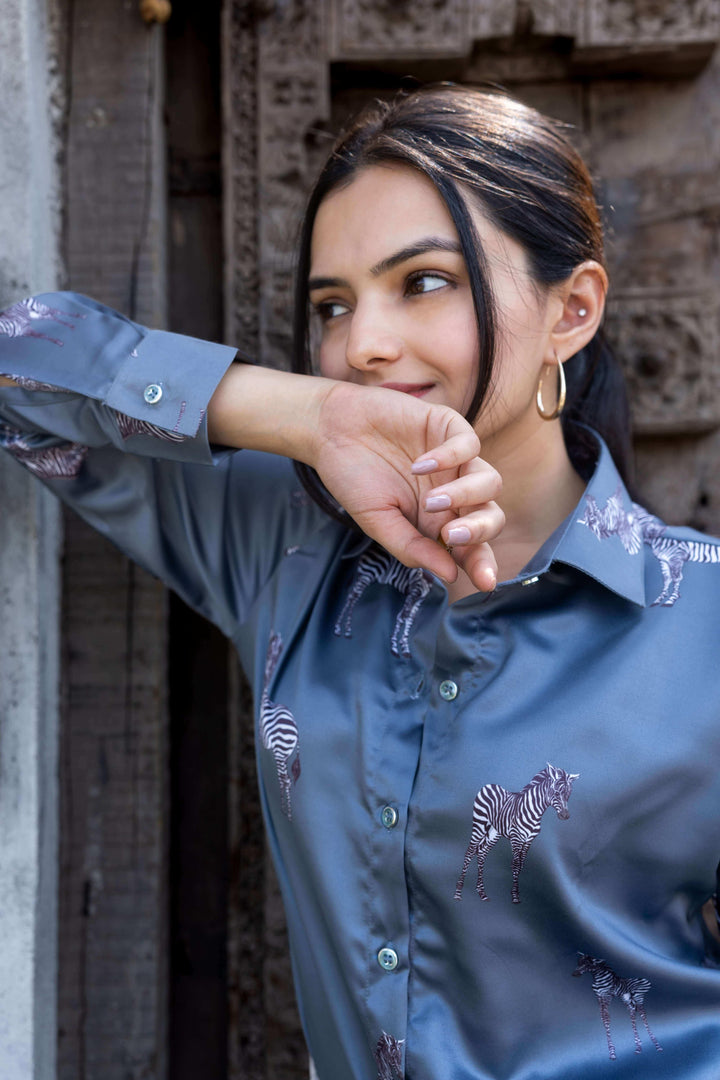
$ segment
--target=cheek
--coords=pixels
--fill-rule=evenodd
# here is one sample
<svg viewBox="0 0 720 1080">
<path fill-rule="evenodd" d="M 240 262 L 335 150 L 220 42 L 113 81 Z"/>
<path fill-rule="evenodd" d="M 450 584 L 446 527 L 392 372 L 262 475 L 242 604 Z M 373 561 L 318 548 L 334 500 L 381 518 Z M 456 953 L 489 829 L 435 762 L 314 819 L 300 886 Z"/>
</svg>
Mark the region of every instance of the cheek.
<svg viewBox="0 0 720 1080">
<path fill-rule="evenodd" d="M 344 352 L 339 341 L 325 338 L 320 344 L 316 352 L 317 361 L 316 368 L 321 376 L 337 380 L 347 377 L 347 366 L 344 362 Z"/>
<path fill-rule="evenodd" d="M 453 381 L 459 386 L 467 383 L 470 399 L 473 395 L 478 375 L 479 365 L 479 348 L 477 326 L 473 314 L 461 313 L 458 317 L 447 324 L 437 336 L 437 346 L 441 351 L 447 370 Z"/>
</svg>

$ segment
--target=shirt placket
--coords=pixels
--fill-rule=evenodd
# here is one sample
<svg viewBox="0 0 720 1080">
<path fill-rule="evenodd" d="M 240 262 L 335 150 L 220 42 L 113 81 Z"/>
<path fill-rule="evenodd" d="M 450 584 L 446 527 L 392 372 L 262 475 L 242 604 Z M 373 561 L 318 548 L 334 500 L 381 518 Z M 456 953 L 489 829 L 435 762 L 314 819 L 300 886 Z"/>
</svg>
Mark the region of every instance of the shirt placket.
<svg viewBox="0 0 720 1080">
<path fill-rule="evenodd" d="M 442 603 L 432 638 L 427 644 L 427 698 L 421 753 L 409 808 L 408 865 L 414 864 L 413 847 L 417 843 L 413 822 L 417 815 L 427 814 L 429 806 L 444 806 L 448 792 L 439 790 L 435 762 L 442 759 L 442 747 L 447 739 L 456 739 L 460 714 L 479 698 L 484 680 L 490 672 L 483 660 L 484 625 L 497 599 L 479 596 L 474 599 L 475 614 L 457 610 Z M 411 969 L 408 990 L 408 1040 L 406 1048 L 405 1078 L 428 1077 L 427 1063 L 439 1049 L 434 1047 L 428 1058 L 428 1049 L 423 1043 L 425 1025 L 418 1018 L 427 1006 L 427 990 L 423 973 L 431 961 L 422 955 L 423 946 L 412 933 L 417 907 L 411 871 L 408 891 L 411 931 L 410 949 Z M 453 903 L 450 891 L 447 903 Z M 417 878 L 421 887 L 421 872 Z"/>
<path fill-rule="evenodd" d="M 378 758 L 369 792 L 370 882 L 367 890 L 368 962 L 366 1003 L 370 1031 L 377 1040 L 374 1049 L 379 1069 L 403 1057 L 406 1039 L 408 986 L 410 974 L 410 911 L 406 870 L 406 845 L 409 809 L 422 746 L 425 710 L 429 694 L 429 686 L 420 650 L 413 646 L 411 657 L 394 658 L 390 673 L 392 691 L 386 717 L 379 717 Z M 416 641 L 421 638 L 432 639 L 432 626 L 436 625 L 442 603 L 442 590 L 436 589 L 427 599 L 417 625 Z"/>
</svg>

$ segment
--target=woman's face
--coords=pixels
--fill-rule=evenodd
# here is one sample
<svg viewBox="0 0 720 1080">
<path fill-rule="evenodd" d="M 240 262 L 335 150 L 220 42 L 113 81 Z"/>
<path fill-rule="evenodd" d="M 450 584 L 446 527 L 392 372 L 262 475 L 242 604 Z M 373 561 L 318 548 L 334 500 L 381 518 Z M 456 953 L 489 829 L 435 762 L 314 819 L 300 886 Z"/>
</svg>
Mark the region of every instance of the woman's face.
<svg viewBox="0 0 720 1080">
<path fill-rule="evenodd" d="M 319 328 L 319 365 L 322 376 L 369 386 L 387 387 L 447 405 L 464 414 L 471 402 L 478 377 L 478 335 L 470 283 L 453 220 L 431 181 L 407 166 L 366 167 L 348 185 L 329 194 L 318 209 L 312 237 L 310 281 L 310 299 Z M 491 393 L 475 425 L 482 440 L 491 440 L 505 432 L 522 438 L 520 426 L 542 424 L 535 408 L 535 393 L 542 364 L 552 359 L 546 301 L 531 281 L 524 249 L 492 225 L 479 210 L 471 212 L 485 252 L 498 314 L 498 354 Z"/>
</svg>

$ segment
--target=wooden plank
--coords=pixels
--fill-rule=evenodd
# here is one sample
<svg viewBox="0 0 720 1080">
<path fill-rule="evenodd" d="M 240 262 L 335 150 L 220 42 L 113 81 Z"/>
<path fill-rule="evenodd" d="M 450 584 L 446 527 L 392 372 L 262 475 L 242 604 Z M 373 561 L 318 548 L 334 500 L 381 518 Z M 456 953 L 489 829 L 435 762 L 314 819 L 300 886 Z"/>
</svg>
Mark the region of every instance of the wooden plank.
<svg viewBox="0 0 720 1080">
<path fill-rule="evenodd" d="M 58 1080 L 164 1080 L 166 1073 L 167 919 L 167 726 L 165 692 L 166 599 L 163 588 L 75 518 L 67 516 L 63 586 L 64 699 L 61 762 L 60 962 Z M 135 4 L 109 5 L 76 0 L 68 7 L 71 79 L 68 121 L 66 252 L 69 284 L 151 325 L 163 324 L 165 312 L 164 247 L 165 180 L 162 129 L 162 31 L 144 25 Z"/>
</svg>

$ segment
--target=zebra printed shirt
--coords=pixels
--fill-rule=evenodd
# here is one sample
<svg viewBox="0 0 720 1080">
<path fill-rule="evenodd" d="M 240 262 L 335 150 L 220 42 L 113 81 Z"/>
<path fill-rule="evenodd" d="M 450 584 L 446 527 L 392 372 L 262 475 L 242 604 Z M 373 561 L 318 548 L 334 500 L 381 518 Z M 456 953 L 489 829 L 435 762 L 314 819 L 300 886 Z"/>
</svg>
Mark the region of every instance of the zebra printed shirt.
<svg viewBox="0 0 720 1080">
<path fill-rule="evenodd" d="M 17 374 L 22 384 L 0 390 L 0 443 L 70 505 L 221 628 L 234 641 L 255 691 L 257 763 L 262 804 L 285 898 L 298 995 L 319 1080 L 570 1080 L 579 1078 L 706 1080 L 717 1076 L 720 1057 L 720 975 L 716 946 L 701 911 L 715 891 L 720 847 L 720 573 L 718 540 L 665 524 L 631 501 L 600 441 L 597 465 L 579 505 L 516 579 L 448 607 L 446 588 L 430 575 L 401 567 L 384 552 L 349 535 L 300 494 L 290 463 L 270 455 L 208 447 L 203 411 L 235 350 L 146 329 L 81 296 L 54 293 L 15 305 L 0 323 L 0 370 Z"/>
</svg>

